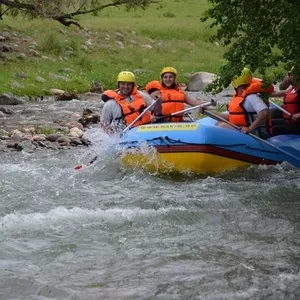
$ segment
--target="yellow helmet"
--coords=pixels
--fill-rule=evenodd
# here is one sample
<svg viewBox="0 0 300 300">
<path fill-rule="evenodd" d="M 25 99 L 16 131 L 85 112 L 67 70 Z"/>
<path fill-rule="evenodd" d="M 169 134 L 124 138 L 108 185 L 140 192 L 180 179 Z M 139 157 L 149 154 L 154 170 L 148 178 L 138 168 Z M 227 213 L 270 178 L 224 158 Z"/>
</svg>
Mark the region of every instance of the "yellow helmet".
<svg viewBox="0 0 300 300">
<path fill-rule="evenodd" d="M 118 86 L 119 82 L 130 82 L 134 83 L 136 82 L 136 78 L 134 74 L 132 72 L 126 71 L 122 71 L 118 74 L 117 79 L 117 84 Z"/>
<path fill-rule="evenodd" d="M 249 84 L 251 82 L 252 78 L 252 73 L 248 68 L 244 68 L 242 71 L 240 76 L 236 76 L 232 81 L 232 85 L 235 89 L 236 88 L 241 85 Z"/>
<path fill-rule="evenodd" d="M 176 69 L 172 67 L 166 67 L 164 68 L 163 68 L 160 74 L 161 76 L 162 77 L 164 73 L 171 73 L 175 75 L 175 79 L 176 79 L 178 74 Z"/>
</svg>

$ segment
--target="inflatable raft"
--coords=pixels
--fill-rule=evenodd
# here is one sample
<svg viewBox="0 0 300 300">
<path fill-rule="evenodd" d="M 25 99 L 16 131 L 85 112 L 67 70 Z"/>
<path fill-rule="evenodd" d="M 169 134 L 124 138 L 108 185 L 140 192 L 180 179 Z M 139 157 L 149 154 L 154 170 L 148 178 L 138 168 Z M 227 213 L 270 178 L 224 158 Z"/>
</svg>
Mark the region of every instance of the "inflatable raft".
<svg viewBox="0 0 300 300">
<path fill-rule="evenodd" d="M 211 175 L 236 169 L 245 168 L 251 165 L 272 165 L 279 164 L 285 161 L 300 169 L 300 135 L 283 135 L 273 137 L 266 141 L 261 140 L 250 135 L 241 133 L 237 130 L 232 130 L 215 126 L 213 119 L 208 117 L 192 122 L 170 123 L 151 124 L 139 126 L 129 130 L 123 137 L 118 146 L 121 162 L 127 167 L 141 168 L 151 172 L 166 173 L 178 173 L 201 174 Z"/>
</svg>

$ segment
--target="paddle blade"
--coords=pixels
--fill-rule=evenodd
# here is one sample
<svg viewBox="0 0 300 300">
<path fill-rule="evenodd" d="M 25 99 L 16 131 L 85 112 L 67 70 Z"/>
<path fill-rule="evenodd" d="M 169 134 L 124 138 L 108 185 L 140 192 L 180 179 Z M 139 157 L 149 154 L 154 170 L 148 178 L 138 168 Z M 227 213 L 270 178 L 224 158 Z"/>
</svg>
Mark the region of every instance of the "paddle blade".
<svg viewBox="0 0 300 300">
<path fill-rule="evenodd" d="M 80 165 L 78 165 L 74 167 L 75 170 L 79 170 L 84 166 Z"/>
</svg>

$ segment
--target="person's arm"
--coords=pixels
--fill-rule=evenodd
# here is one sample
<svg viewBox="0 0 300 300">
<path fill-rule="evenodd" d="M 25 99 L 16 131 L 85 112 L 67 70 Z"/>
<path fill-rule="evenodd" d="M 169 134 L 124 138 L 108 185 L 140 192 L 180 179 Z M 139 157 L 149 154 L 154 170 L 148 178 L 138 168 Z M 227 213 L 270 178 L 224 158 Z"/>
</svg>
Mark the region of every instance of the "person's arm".
<svg viewBox="0 0 300 300">
<path fill-rule="evenodd" d="M 192 99 L 194 98 L 190 97 L 187 93 L 184 93 L 184 99 L 185 103 L 189 104 L 191 106 L 196 106 L 204 103 L 204 101 L 200 100 Z"/>
<path fill-rule="evenodd" d="M 114 100 L 111 99 L 106 102 L 103 107 L 102 110 L 100 118 L 100 126 L 109 134 L 110 134 L 115 131 L 115 129 L 120 127 L 124 125 L 124 123 L 122 120 L 122 113 L 121 108 L 118 103 Z"/>
<path fill-rule="evenodd" d="M 290 91 L 293 87 L 292 86 L 284 90 L 275 91 L 269 95 L 272 97 L 281 97 L 285 96 L 286 93 Z"/>
<path fill-rule="evenodd" d="M 160 98 L 161 96 L 161 94 L 159 90 L 154 90 L 154 91 L 149 93 L 149 94 L 151 97 L 152 98 L 156 100 Z"/>
<path fill-rule="evenodd" d="M 260 126 L 269 116 L 269 109 L 267 108 L 262 110 L 258 113 L 256 120 L 255 118 L 254 122 L 248 127 L 243 127 L 241 128 L 241 132 L 245 133 L 249 133 L 251 132 Z"/>
<path fill-rule="evenodd" d="M 256 94 L 250 94 L 252 95 L 248 95 L 245 99 L 244 105 L 245 109 L 249 112 L 255 112 L 257 115 L 256 119 L 251 123 L 249 127 L 243 127 L 241 128 L 241 132 L 246 133 L 248 133 L 254 130 L 260 126 L 269 116 L 269 109 L 261 98 Z"/>
<path fill-rule="evenodd" d="M 292 119 L 295 121 L 299 121 L 300 119 L 300 113 L 298 113 L 293 115 L 292 114 Z"/>
<path fill-rule="evenodd" d="M 140 91 L 139 91 L 146 103 L 147 107 L 151 105 L 154 102 L 156 102 L 156 104 L 150 108 L 150 111 L 156 114 L 161 114 L 162 110 L 161 104 L 162 102 L 160 97 L 156 97 L 155 100 L 149 95 L 147 93 Z"/>
</svg>

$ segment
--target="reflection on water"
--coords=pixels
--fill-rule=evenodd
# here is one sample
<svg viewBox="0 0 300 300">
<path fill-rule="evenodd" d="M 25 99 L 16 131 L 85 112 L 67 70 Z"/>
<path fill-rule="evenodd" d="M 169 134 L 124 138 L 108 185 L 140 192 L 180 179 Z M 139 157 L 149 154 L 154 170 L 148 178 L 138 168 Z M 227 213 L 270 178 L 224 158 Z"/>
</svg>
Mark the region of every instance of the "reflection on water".
<svg viewBox="0 0 300 300">
<path fill-rule="evenodd" d="M 150 175 L 145 172 L 126 170 L 119 165 L 111 151 L 114 141 L 101 136 L 95 146 L 87 149 L 58 152 L 39 152 L 29 155 L 22 153 L 0 155 L 1 176 L 0 227 L 0 299 L 207 299 L 300 299 L 299 274 L 300 257 L 299 252 L 300 172 L 287 165 L 264 167 L 258 166 L 213 177 L 192 178 L 187 176 L 173 178 Z M 96 154 L 98 158 L 94 163 L 79 170 L 74 170 L 74 165 L 88 163 Z"/>
</svg>

